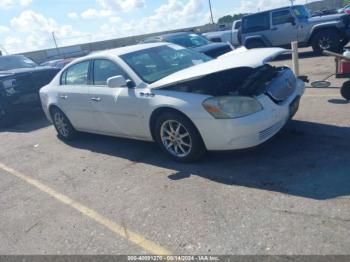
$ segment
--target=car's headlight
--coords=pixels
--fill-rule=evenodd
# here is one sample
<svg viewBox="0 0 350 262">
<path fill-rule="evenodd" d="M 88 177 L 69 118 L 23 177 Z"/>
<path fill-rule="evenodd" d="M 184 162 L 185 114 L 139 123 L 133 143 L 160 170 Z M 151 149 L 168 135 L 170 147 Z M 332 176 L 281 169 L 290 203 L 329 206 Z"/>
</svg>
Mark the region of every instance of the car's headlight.
<svg viewBox="0 0 350 262">
<path fill-rule="evenodd" d="M 241 96 L 225 96 L 221 97 L 215 97 L 207 99 L 203 103 L 203 107 L 213 116 L 218 119 L 223 119 L 238 118 L 250 115 L 257 112 L 262 111 L 263 107 L 257 99 L 251 97 Z"/>
</svg>

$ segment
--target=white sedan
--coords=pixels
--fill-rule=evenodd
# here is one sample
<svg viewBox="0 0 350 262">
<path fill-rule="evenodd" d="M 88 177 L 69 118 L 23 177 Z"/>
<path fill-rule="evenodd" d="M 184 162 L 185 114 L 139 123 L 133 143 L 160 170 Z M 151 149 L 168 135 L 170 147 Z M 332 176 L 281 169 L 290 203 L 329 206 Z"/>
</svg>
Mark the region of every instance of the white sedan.
<svg viewBox="0 0 350 262">
<path fill-rule="evenodd" d="M 40 95 L 44 111 L 55 127 L 61 139 L 69 140 L 74 138 L 79 131 L 150 141 L 156 141 L 165 153 L 177 161 L 188 162 L 198 159 L 208 150 L 232 150 L 253 147 L 262 143 L 274 136 L 298 110 L 300 99 L 304 92 L 304 83 L 296 77 L 289 68 L 272 66 L 266 63 L 287 50 L 277 48 L 271 48 L 247 50 L 242 47 L 215 60 L 204 55 L 176 45 L 165 43 L 156 43 L 131 46 L 96 53 L 76 60 L 67 66 L 55 77 L 51 83 L 40 90 Z"/>
</svg>

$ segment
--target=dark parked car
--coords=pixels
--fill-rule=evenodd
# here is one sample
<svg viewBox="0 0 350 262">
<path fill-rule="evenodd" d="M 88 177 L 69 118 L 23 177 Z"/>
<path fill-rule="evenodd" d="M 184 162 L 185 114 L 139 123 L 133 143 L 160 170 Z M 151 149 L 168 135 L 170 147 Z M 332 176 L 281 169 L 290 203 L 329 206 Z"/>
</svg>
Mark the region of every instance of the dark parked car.
<svg viewBox="0 0 350 262">
<path fill-rule="evenodd" d="M 7 126 L 14 123 L 18 119 L 19 113 L 36 107 L 40 109 L 39 89 L 48 84 L 59 71 L 59 69 L 55 68 L 38 66 L 36 63 L 24 56 L 20 55 L 13 55 L 9 56 L 0 56 L 0 126 Z"/>
<path fill-rule="evenodd" d="M 205 54 L 213 58 L 216 58 L 228 52 L 232 51 L 232 47 L 226 43 L 214 43 L 199 35 L 192 33 L 181 32 L 177 33 L 168 34 L 152 37 L 147 38 L 141 42 L 143 43 L 166 42 L 173 43 Z"/>
<path fill-rule="evenodd" d="M 55 67 L 61 69 L 71 62 L 74 61 L 75 58 L 63 58 L 65 59 L 60 59 L 48 61 L 41 64 L 39 65 L 42 66 L 46 66 Z"/>
</svg>

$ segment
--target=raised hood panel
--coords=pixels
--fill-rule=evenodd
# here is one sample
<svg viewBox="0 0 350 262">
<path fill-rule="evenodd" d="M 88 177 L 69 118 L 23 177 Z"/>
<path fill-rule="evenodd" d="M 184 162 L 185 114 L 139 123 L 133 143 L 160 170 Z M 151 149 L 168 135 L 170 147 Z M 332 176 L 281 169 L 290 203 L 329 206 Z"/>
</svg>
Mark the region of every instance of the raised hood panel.
<svg viewBox="0 0 350 262">
<path fill-rule="evenodd" d="M 200 64 L 180 71 L 166 77 L 154 83 L 149 86 L 151 88 L 161 88 L 199 78 L 215 73 L 216 73 L 239 67 L 245 67 L 256 68 L 263 65 L 267 62 L 272 60 L 279 55 L 289 52 L 288 50 L 280 48 L 268 48 L 254 49 L 248 50 L 245 48 L 239 48 L 222 56 L 218 58 L 205 63 Z"/>
<path fill-rule="evenodd" d="M 332 21 L 336 22 L 336 20 L 341 18 L 342 17 L 347 15 L 341 14 L 334 14 L 332 15 L 317 16 L 309 18 L 309 20 L 308 21 L 312 23 L 317 23 L 328 22 Z"/>
</svg>

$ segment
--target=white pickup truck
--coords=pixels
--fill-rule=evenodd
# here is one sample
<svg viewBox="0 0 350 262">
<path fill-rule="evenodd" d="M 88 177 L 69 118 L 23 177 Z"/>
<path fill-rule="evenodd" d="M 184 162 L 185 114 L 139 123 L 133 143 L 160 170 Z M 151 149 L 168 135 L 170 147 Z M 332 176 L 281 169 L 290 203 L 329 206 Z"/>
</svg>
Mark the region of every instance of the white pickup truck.
<svg viewBox="0 0 350 262">
<path fill-rule="evenodd" d="M 205 33 L 202 35 L 205 37 L 209 40 L 213 42 L 228 42 L 232 44 L 234 46 L 239 46 L 240 44 L 238 38 L 238 33 L 239 29 L 241 26 L 241 20 L 237 20 L 233 22 L 232 30 L 221 31 Z"/>
</svg>

